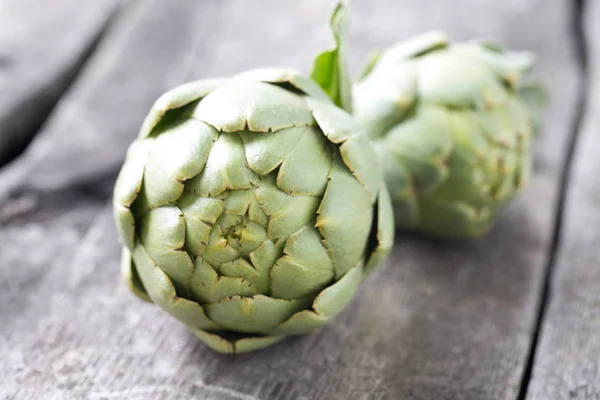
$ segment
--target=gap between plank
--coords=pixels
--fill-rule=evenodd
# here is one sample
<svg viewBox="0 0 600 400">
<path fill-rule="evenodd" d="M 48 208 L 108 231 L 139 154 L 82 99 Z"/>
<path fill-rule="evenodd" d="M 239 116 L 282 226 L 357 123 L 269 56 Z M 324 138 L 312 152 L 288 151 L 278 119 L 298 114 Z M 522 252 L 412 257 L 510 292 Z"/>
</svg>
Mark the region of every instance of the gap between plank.
<svg viewBox="0 0 600 400">
<path fill-rule="evenodd" d="M 573 0 L 573 6 L 571 24 L 572 41 L 576 52 L 576 59 L 581 81 L 580 88 L 575 105 L 576 109 L 574 119 L 570 129 L 571 133 L 567 143 L 567 149 L 560 177 L 560 184 L 557 207 L 554 216 L 554 224 L 551 247 L 545 272 L 542 290 L 539 301 L 536 320 L 533 332 L 533 337 L 521 382 L 517 400 L 525 400 L 527 396 L 532 374 L 536 359 L 536 355 L 551 295 L 551 287 L 558 255 L 561 248 L 564 218 L 564 213 L 569 194 L 570 180 L 574 156 L 580 134 L 581 127 L 588 104 L 588 85 L 589 81 L 588 64 L 588 49 L 584 25 L 584 15 L 587 0 Z"/>
<path fill-rule="evenodd" d="M 75 59 L 74 64 L 57 77 L 56 81 L 65 81 L 59 85 L 54 95 L 47 99 L 46 104 L 42 104 L 39 111 L 33 115 L 31 125 L 24 130 L 23 135 L 26 139 L 21 143 L 9 152 L 7 157 L 0 160 L 0 169 L 16 159 L 27 149 L 33 140 L 41 130 L 63 96 L 71 87 L 76 81 L 78 76 L 84 68 L 88 61 L 95 52 L 105 35 L 110 29 L 114 21 L 124 5 L 122 3 L 115 6 L 115 9 L 110 12 L 98 31 L 92 38 L 79 57 Z M 12 61 L 11 59 L 0 55 L 0 68 L 8 66 Z M 27 107 L 32 98 L 26 98 L 22 105 L 23 107 Z M 32 95 L 35 99 L 36 94 Z"/>
</svg>

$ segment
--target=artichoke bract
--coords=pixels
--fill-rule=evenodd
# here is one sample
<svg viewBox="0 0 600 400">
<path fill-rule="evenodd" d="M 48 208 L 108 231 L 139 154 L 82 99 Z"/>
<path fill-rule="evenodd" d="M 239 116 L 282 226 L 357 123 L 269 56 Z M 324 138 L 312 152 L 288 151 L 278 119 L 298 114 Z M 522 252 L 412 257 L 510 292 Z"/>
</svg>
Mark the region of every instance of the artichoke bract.
<svg viewBox="0 0 600 400">
<path fill-rule="evenodd" d="M 124 245 L 122 265 L 123 275 L 131 290 L 141 298 L 154 303 L 183 323 L 206 344 L 219 352 L 240 353 L 264 347 L 286 336 L 311 333 L 332 319 L 351 299 L 362 279 L 380 263 L 392 247 L 394 227 L 390 201 L 381 177 L 373 146 L 348 113 L 335 106 L 315 82 L 295 71 L 283 69 L 260 69 L 226 79 L 213 79 L 189 83 L 167 92 L 155 103 L 143 124 L 138 138 L 130 147 L 114 190 L 114 211 L 119 233 Z"/>
<path fill-rule="evenodd" d="M 444 33 L 429 32 L 392 47 L 375 58 L 353 90 L 354 114 L 373 140 L 391 197 L 397 226 L 447 238 L 469 238 L 481 236 L 489 231 L 500 208 L 527 184 L 532 166 L 531 142 L 536 124 L 535 105 L 540 93 L 528 78 L 534 62 L 533 56 L 526 52 L 506 52 L 491 44 L 472 42 L 451 44 Z"/>
</svg>

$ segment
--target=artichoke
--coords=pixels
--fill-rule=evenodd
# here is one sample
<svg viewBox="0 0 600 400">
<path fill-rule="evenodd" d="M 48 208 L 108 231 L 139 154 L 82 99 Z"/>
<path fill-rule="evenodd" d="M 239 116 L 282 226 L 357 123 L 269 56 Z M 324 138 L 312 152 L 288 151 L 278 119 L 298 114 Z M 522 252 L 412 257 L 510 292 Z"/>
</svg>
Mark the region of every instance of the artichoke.
<svg viewBox="0 0 600 400">
<path fill-rule="evenodd" d="M 443 33 L 430 32 L 401 43 L 379 54 L 371 63 L 353 90 L 354 114 L 373 140 L 391 197 L 397 226 L 447 238 L 468 238 L 481 236 L 490 229 L 500 208 L 527 184 L 532 166 L 531 142 L 536 125 L 535 105 L 541 93 L 528 79 L 533 63 L 532 54 L 525 52 L 505 52 L 490 43 L 474 42 L 451 44 Z"/>
<path fill-rule="evenodd" d="M 347 113 L 336 106 L 314 82 L 295 71 L 282 69 L 262 69 L 244 73 L 233 78 L 205 80 L 186 84 L 167 92 L 155 103 L 143 124 L 137 140 L 131 145 L 115 187 L 113 204 L 118 230 L 124 246 L 122 264 L 123 275 L 131 290 L 141 298 L 152 302 L 189 327 L 198 338 L 217 351 L 231 353 L 246 352 L 266 346 L 286 336 L 311 333 L 333 318 L 351 299 L 363 277 L 375 268 L 390 250 L 393 240 L 393 220 L 389 198 L 383 183 L 372 146 Z"/>
</svg>

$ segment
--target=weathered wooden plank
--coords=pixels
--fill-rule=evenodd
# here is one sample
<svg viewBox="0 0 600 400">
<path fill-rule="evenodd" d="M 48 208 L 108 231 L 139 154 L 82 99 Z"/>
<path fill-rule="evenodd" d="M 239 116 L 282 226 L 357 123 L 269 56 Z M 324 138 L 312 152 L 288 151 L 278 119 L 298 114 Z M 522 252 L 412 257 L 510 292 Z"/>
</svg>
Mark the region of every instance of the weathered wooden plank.
<svg viewBox="0 0 600 400">
<path fill-rule="evenodd" d="M 13 259 L 0 257 L 7 282 L 21 282 L 6 301 L 27 303 L 0 328 L 0 353 L 9 355 L 10 363 L 0 362 L 0 393 L 16 394 L 16 398 L 33 398 L 44 388 L 45 398 L 218 399 L 516 399 L 533 331 L 540 289 L 552 234 L 552 222 L 560 172 L 578 81 L 570 42 L 568 21 L 569 1 L 515 0 L 500 2 L 426 0 L 419 2 L 386 0 L 377 3 L 355 0 L 353 66 L 371 45 L 382 46 L 433 26 L 464 38 L 486 33 L 513 47 L 535 49 L 540 55 L 540 73 L 551 86 L 553 98 L 546 122 L 548 129 L 539 142 L 536 173 L 532 185 L 504 214 L 497 228 L 484 240 L 468 244 L 445 244 L 412 237 L 399 237 L 391 262 L 366 282 L 353 304 L 333 323 L 314 336 L 292 339 L 260 352 L 237 357 L 217 355 L 198 343 L 184 328 L 152 306 L 135 300 L 118 281 L 119 249 L 109 210 L 100 215 L 77 247 L 55 243 L 58 263 L 36 262 L 32 249 L 35 239 L 12 244 Z M 228 29 L 217 36 L 219 41 L 197 38 L 206 46 L 219 46 L 185 53 L 189 58 L 172 56 L 173 67 L 153 77 L 142 95 L 138 84 L 131 83 L 151 48 L 150 33 L 161 35 L 183 24 L 179 19 L 149 28 L 154 18 L 141 18 L 128 35 L 117 36 L 111 47 L 139 52 L 126 62 L 127 50 L 112 58 L 98 56 L 99 79 L 92 71 L 71 94 L 75 100 L 81 95 L 88 117 L 77 120 L 68 100 L 54 122 L 81 133 L 93 145 L 61 135 L 61 129 L 49 127 L 46 134 L 5 177 L 26 184 L 25 193 L 43 193 L 48 189 L 66 188 L 111 175 L 124 154 L 125 148 L 149 103 L 148 94 L 157 95 L 164 87 L 208 71 L 207 63 L 212 63 L 212 76 L 276 61 L 307 69 L 310 55 L 328 39 L 321 25 L 326 17 L 326 6 L 317 0 L 289 3 L 272 0 L 257 2 L 235 0 L 228 4 L 229 14 L 213 15 L 211 19 L 226 18 Z M 156 18 L 177 8 L 172 1 L 154 1 L 147 11 Z M 188 16 L 212 3 L 196 6 L 181 1 L 191 7 L 181 13 Z M 169 46 L 193 46 L 164 39 Z M 112 129 L 98 130 L 109 119 Z M 7 235 L 17 234 L 16 227 L 8 227 Z M 9 267 L 19 261 L 19 273 Z M 121 115 L 126 106 L 132 114 Z"/>
<path fill-rule="evenodd" d="M 72 80 L 121 0 L 104 0 L 92 4 L 75 0 L 54 0 L 49 8 L 47 0 L 1 0 L 0 6 L 0 166 L 19 153 L 37 131 Z"/>
<path fill-rule="evenodd" d="M 600 327 L 600 190 L 598 177 L 600 173 L 600 159 L 598 155 L 600 148 L 600 115 L 597 111 L 600 107 L 600 2 L 590 1 L 585 3 L 584 26 L 589 64 L 587 102 L 573 159 L 573 165 L 569 181 L 561 240 L 551 283 L 546 316 L 543 321 L 540 340 L 527 399 L 536 400 L 571 399 L 576 400 L 600 400 L 600 342 L 598 334 Z"/>
<path fill-rule="evenodd" d="M 229 3 L 212 0 L 200 6 L 184 0 L 176 0 L 167 6 L 153 1 L 137 1 L 144 4 L 129 8 L 125 20 L 129 23 L 122 23 L 108 35 L 102 50 L 92 57 L 81 78 L 73 86 L 68 97 L 62 102 L 60 110 L 49 122 L 40 138 L 34 142 L 20 158 L 5 168 L 0 179 L 0 200 L 18 192 L 57 190 L 75 184 L 82 184 L 109 176 L 114 176 L 124 156 L 127 145 L 136 136 L 139 125 L 154 100 L 165 90 L 186 80 L 205 75 L 214 63 L 214 49 L 219 43 L 219 27 L 227 15 L 221 11 Z"/>
</svg>

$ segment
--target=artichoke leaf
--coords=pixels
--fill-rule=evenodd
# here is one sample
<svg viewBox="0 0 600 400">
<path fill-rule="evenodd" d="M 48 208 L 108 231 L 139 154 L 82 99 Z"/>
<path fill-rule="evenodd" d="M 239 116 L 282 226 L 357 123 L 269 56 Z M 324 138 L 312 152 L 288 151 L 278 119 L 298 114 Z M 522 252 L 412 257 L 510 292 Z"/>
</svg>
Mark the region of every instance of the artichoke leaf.
<svg viewBox="0 0 600 400">
<path fill-rule="evenodd" d="M 241 80 L 253 82 L 266 82 L 278 85 L 290 84 L 294 89 L 301 91 L 305 95 L 326 101 L 331 101 L 325 92 L 312 80 L 305 75 L 293 69 L 285 68 L 261 68 L 257 69 L 246 71 L 237 75 L 236 78 Z"/>
<path fill-rule="evenodd" d="M 284 248 L 284 256 L 278 259 L 270 272 L 271 288 L 271 295 L 277 298 L 291 299 L 307 297 L 318 292 L 334 281 L 335 274 L 331 261 L 321 241 L 321 237 L 318 231 L 312 226 L 306 226 L 289 237 Z"/>
<path fill-rule="evenodd" d="M 193 275 L 191 281 L 191 292 L 193 297 L 201 304 L 212 303 L 217 302 L 225 298 L 237 295 L 244 296 L 252 296 L 260 292 L 247 280 L 242 277 L 232 276 L 220 276 L 209 263 L 198 257 L 195 262 Z"/>
<path fill-rule="evenodd" d="M 232 261 L 222 264 L 219 270 L 223 276 L 232 277 L 240 277 L 251 284 L 257 293 L 265 294 L 269 294 L 269 281 L 268 270 L 255 269 L 251 263 L 242 258 L 238 258 Z"/>
<path fill-rule="evenodd" d="M 302 136 L 288 156 L 284 159 L 278 172 L 276 181 L 279 188 L 286 193 L 291 195 L 322 196 L 327 185 L 328 177 L 332 162 L 332 151 L 336 146 L 329 146 L 325 137 L 319 129 L 315 127 L 307 128 L 300 134 Z"/>
<path fill-rule="evenodd" d="M 346 59 L 349 12 L 349 7 L 344 0 L 341 0 L 337 2 L 330 19 L 330 27 L 335 43 L 333 49 L 322 52 L 315 58 L 311 74 L 311 79 L 317 83 L 328 95 L 336 105 L 348 112 L 352 112 L 351 80 Z"/>
<path fill-rule="evenodd" d="M 371 198 L 371 201 L 374 202 L 381 182 L 380 176 L 381 172 L 380 166 L 374 148 L 368 143 L 369 139 L 364 135 L 358 135 L 350 138 L 340 146 L 340 153 L 343 161 L 346 166 L 363 186 Z"/>
<path fill-rule="evenodd" d="M 135 234 L 135 218 L 131 208 L 141 190 L 143 179 L 145 165 L 152 140 L 136 141 L 128 149 L 126 160 L 117 178 L 113 194 L 113 211 L 115 220 L 120 237 L 123 243 L 129 250 L 133 250 Z"/>
<path fill-rule="evenodd" d="M 281 164 L 292 151 L 302 137 L 304 132 L 312 128 L 305 126 L 280 129 L 275 135 L 273 132 L 262 133 L 258 132 L 250 132 L 246 131 L 240 132 L 240 136 L 243 142 L 246 160 L 249 168 L 257 174 L 261 175 L 265 175 L 273 171 L 281 165 Z"/>
<path fill-rule="evenodd" d="M 169 314 L 189 327 L 206 330 L 214 330 L 221 328 L 208 318 L 203 308 L 196 302 L 185 299 L 177 296 L 175 289 L 170 278 L 166 275 L 162 269 L 158 267 L 145 250 L 141 243 L 137 242 L 132 253 L 132 257 L 144 287 L 146 288 L 148 296 L 152 301 Z"/>
<path fill-rule="evenodd" d="M 214 144 L 206 162 L 205 168 L 201 174 L 189 180 L 185 187 L 197 195 L 204 197 L 214 197 L 219 195 L 228 190 L 250 189 L 252 185 L 258 183 L 258 177 L 246 164 L 244 148 L 242 140 L 237 133 L 226 133 L 222 132 L 219 136 Z"/>
<path fill-rule="evenodd" d="M 208 332 L 203 330 L 190 327 L 191 332 L 210 348 L 218 352 L 226 354 L 241 354 L 261 349 L 269 346 L 285 338 L 285 336 L 245 336 L 235 339 L 226 338 L 218 333 Z"/>
<path fill-rule="evenodd" d="M 194 268 L 188 253 L 183 250 L 185 242 L 185 220 L 180 210 L 174 206 L 155 208 L 144 214 L 140 221 L 140 240 L 146 251 L 155 263 L 167 274 L 180 295 L 185 298 L 189 293 L 189 284 Z"/>
<path fill-rule="evenodd" d="M 423 199 L 421 202 L 421 215 L 420 228 L 423 232 L 435 234 L 440 237 L 453 238 L 461 237 L 464 238 L 471 238 L 483 236 L 491 229 L 495 210 L 487 206 L 479 208 L 471 206 L 465 202 L 457 201 L 452 202 L 430 199 Z"/>
<path fill-rule="evenodd" d="M 397 44 L 385 51 L 379 59 L 378 64 L 398 64 L 409 59 L 418 57 L 434 51 L 446 48 L 449 43 L 449 38 L 445 33 L 438 31 L 429 31 L 413 37 Z"/>
<path fill-rule="evenodd" d="M 123 280 L 132 293 L 144 301 L 152 303 L 152 301 L 149 297 L 145 289 L 133 262 L 131 255 L 131 253 L 128 248 L 124 247 L 122 250 L 121 263 L 121 275 Z"/>
<path fill-rule="evenodd" d="M 210 93 L 200 101 L 193 112 L 193 116 L 211 125 L 221 132 L 238 132 L 246 130 L 254 132 L 273 132 L 288 127 L 312 125 L 314 121 L 310 112 L 303 101 L 302 97 L 283 88 L 264 82 L 241 82 L 237 84 L 220 88 Z"/>
<path fill-rule="evenodd" d="M 336 279 L 340 279 L 344 275 L 361 260 L 364 255 L 368 237 L 372 225 L 373 211 L 373 204 L 369 195 L 364 186 L 357 181 L 338 156 L 334 161 L 330 177 L 330 181 L 317 212 L 316 226 L 324 239 L 323 242 L 331 258 L 336 274 Z"/>
<path fill-rule="evenodd" d="M 394 226 L 394 216 L 389 193 L 385 185 L 381 183 L 378 199 L 375 205 L 375 210 L 376 220 L 374 225 L 375 231 L 370 233 L 374 236 L 375 246 L 367 256 L 364 272 L 365 276 L 374 271 L 388 256 L 393 246 L 395 233 Z"/>
<path fill-rule="evenodd" d="M 385 51 L 378 49 L 373 51 L 367 56 L 367 60 L 360 73 L 358 79 L 359 81 L 367 77 L 373 70 L 378 63 Z"/>
<path fill-rule="evenodd" d="M 331 103 L 312 98 L 306 98 L 305 100 L 314 117 L 318 125 L 330 141 L 336 144 L 341 144 L 353 136 L 362 133 L 362 131 L 357 123 L 349 114 Z"/>
<path fill-rule="evenodd" d="M 210 319 L 226 329 L 244 333 L 267 333 L 287 319 L 295 313 L 311 305 L 310 299 L 301 299 L 293 300 L 277 299 L 261 295 L 257 295 L 253 297 L 245 297 L 235 296 L 224 299 L 218 302 L 209 304 L 205 306 L 206 312 Z"/>
<path fill-rule="evenodd" d="M 149 152 L 144 173 L 144 183 L 143 190 L 148 206 L 153 208 L 174 202 L 182 196 L 185 181 L 196 176 L 202 172 L 209 156 L 212 147 L 218 136 L 218 132 L 212 127 L 199 120 L 189 119 L 159 135 L 155 139 Z"/>
<path fill-rule="evenodd" d="M 256 188 L 255 195 L 261 208 L 268 217 L 267 236 L 274 241 L 283 241 L 289 236 L 314 220 L 321 198 L 314 196 L 292 196 L 282 191 L 278 188 L 273 175 L 268 175 L 261 180 L 260 184 Z"/>
<path fill-rule="evenodd" d="M 350 301 L 357 289 L 363 277 L 363 271 L 362 262 L 356 266 L 352 268 L 338 281 L 324 290 L 317 296 L 313 302 L 312 310 L 304 310 L 295 314 L 275 328 L 269 331 L 269 334 L 297 335 L 310 334 L 317 330 L 337 316 L 345 307 Z"/>
<path fill-rule="evenodd" d="M 168 91 L 161 96 L 154 104 L 142 125 L 139 134 L 139 138 L 142 139 L 151 136 L 154 130 L 169 111 L 180 109 L 185 106 L 202 98 L 219 87 L 223 87 L 232 83 L 232 79 L 218 78 L 214 78 L 186 83 Z"/>
</svg>

